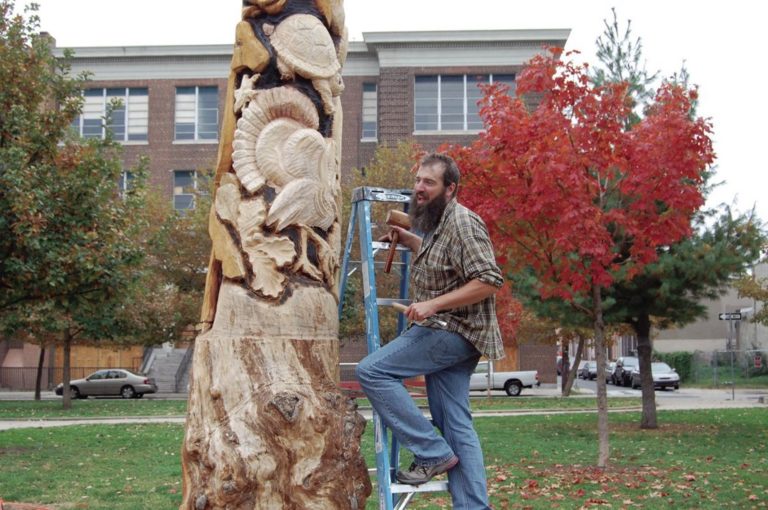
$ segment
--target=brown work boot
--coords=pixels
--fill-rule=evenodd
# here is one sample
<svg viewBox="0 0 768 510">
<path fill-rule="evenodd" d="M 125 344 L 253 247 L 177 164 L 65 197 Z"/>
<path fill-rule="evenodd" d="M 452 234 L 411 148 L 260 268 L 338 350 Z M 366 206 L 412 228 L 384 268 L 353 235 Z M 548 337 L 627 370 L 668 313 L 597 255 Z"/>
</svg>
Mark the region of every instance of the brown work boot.
<svg viewBox="0 0 768 510">
<path fill-rule="evenodd" d="M 459 459 L 455 455 L 444 462 L 430 466 L 422 466 L 412 463 L 408 471 L 398 471 L 396 475 L 398 482 L 411 485 L 420 485 L 430 481 L 433 477 L 446 472 L 453 468 L 459 463 Z"/>
</svg>

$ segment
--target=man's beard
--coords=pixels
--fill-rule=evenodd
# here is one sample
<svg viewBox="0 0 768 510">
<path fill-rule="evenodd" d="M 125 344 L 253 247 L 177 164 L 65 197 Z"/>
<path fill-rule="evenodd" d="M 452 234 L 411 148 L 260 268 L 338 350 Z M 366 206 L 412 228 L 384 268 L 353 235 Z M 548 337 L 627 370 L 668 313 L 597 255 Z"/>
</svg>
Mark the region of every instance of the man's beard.
<svg viewBox="0 0 768 510">
<path fill-rule="evenodd" d="M 415 192 L 411 198 L 409 213 L 412 230 L 426 234 L 433 232 L 437 227 L 449 202 L 443 192 L 430 201 L 422 204 L 418 204 L 417 199 L 417 195 Z"/>
</svg>

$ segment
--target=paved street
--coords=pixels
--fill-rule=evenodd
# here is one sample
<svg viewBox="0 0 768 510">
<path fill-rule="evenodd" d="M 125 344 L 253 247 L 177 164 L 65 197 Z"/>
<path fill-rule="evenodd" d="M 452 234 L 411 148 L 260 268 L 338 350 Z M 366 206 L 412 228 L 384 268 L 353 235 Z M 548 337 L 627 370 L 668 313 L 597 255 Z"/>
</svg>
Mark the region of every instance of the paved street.
<svg viewBox="0 0 768 510">
<path fill-rule="evenodd" d="M 661 410 L 680 410 L 710 408 L 734 408 L 757 407 L 768 409 L 768 390 L 737 389 L 733 394 L 730 388 L 716 389 L 681 388 L 675 391 L 656 391 L 657 408 Z M 184 416 L 172 417 L 146 417 L 86 419 L 24 420 L 0 420 L 0 431 L 18 428 L 29 428 L 54 427 L 83 424 L 152 423 L 184 423 Z M 526 409 L 522 410 L 478 412 L 474 416 L 504 416 L 585 412 L 594 412 L 593 409 L 559 410 Z M 559 386 L 548 384 L 538 388 L 524 389 L 521 396 L 507 398 L 555 397 L 560 395 Z M 596 391 L 596 381 L 576 380 L 572 398 L 593 397 Z M 607 385 L 608 397 L 636 397 L 638 409 L 641 404 L 641 390 Z M 20 392 L 0 391 L 0 400 L 33 400 L 33 392 Z M 186 394 L 158 394 L 145 396 L 146 399 L 186 399 Z M 61 400 L 52 392 L 43 392 L 42 396 L 43 400 Z M 472 398 L 482 398 L 485 392 L 473 391 Z M 362 408 L 360 413 L 370 420 L 370 410 Z M 493 396 L 505 397 L 504 391 L 492 391 Z M 611 412 L 625 412 L 627 409 L 618 409 Z"/>
</svg>

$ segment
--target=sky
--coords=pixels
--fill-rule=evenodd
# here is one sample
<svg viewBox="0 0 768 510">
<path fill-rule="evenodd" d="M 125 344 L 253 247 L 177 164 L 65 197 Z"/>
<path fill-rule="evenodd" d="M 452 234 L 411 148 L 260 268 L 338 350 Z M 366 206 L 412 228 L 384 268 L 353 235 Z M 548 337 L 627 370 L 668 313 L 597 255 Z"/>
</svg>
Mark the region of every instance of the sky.
<svg viewBox="0 0 768 510">
<path fill-rule="evenodd" d="M 763 125 L 768 116 L 768 101 L 755 92 L 768 84 L 768 67 L 762 62 L 765 21 L 761 2 L 742 0 L 706 2 L 687 0 L 528 0 L 523 2 L 516 0 L 345 0 L 346 23 L 351 40 L 362 40 L 363 32 L 433 30 L 528 29 L 563 28 L 572 30 L 565 50 L 580 50 L 579 60 L 596 65 L 595 41 L 604 30 L 603 20 L 612 19 L 611 8 L 615 6 L 620 22 L 631 20 L 633 36 L 642 38 L 645 67 L 666 77 L 679 70 L 684 62 L 694 84 L 699 86 L 700 99 L 699 114 L 711 120 L 717 167 L 716 182 L 724 182 L 710 194 L 708 205 L 727 204 L 744 213 L 754 208 L 763 222 L 768 219 L 768 162 L 760 155 L 767 131 Z M 176 44 L 233 44 L 235 24 L 240 20 L 242 0 L 38 0 L 42 29 L 52 34 L 60 47 L 161 45 Z M 17 8 L 31 2 L 16 0 Z"/>
</svg>

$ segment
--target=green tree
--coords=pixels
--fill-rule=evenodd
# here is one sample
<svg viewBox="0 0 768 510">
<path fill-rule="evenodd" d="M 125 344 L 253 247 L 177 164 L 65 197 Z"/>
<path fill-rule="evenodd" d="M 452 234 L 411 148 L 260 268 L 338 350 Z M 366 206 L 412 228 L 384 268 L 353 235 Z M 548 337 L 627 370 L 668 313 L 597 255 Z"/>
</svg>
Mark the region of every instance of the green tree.
<svg viewBox="0 0 768 510">
<path fill-rule="evenodd" d="M 600 86 L 610 83 L 627 83 L 628 89 L 628 96 L 632 103 L 632 111 L 626 121 L 628 127 L 637 123 L 641 117 L 640 113 L 653 99 L 655 94 L 652 85 L 658 77 L 659 71 L 651 73 L 645 68 L 645 63 L 642 59 L 642 42 L 640 38 L 633 39 L 631 29 L 631 20 L 627 21 L 626 27 L 622 32 L 615 9 L 612 7 L 613 21 L 603 20 L 605 29 L 602 35 L 596 40 L 598 60 L 606 67 L 597 67 L 593 70 L 591 78 L 594 84 Z"/>
<path fill-rule="evenodd" d="M 371 161 L 366 167 L 353 170 L 351 175 L 345 180 L 342 190 L 342 225 L 348 225 L 351 211 L 352 191 L 357 187 L 368 186 L 392 189 L 413 189 L 413 169 L 423 151 L 419 145 L 409 139 L 391 146 L 383 145 L 378 146 Z M 364 308 L 362 304 L 362 284 L 358 270 L 348 280 L 344 298 L 345 303 L 340 325 L 340 336 L 343 341 L 364 337 L 365 331 Z M 385 234 L 388 230 L 385 225 L 387 210 L 396 208 L 396 204 L 375 203 L 372 211 L 373 237 L 375 239 Z M 394 266 L 390 275 L 385 275 L 383 271 L 377 272 L 377 286 L 380 296 L 396 296 L 400 274 Z M 397 325 L 397 314 L 392 310 L 381 309 L 380 313 L 381 339 L 388 340 L 395 337 Z M 359 234 L 355 230 L 350 259 L 354 261 L 360 261 L 359 242 Z M 350 271 L 355 269 L 356 265 L 351 265 Z"/>
<path fill-rule="evenodd" d="M 167 196 L 159 191 L 149 191 L 146 206 L 146 215 L 153 220 L 142 235 L 146 256 L 136 291 L 131 294 L 131 301 L 123 308 L 123 315 L 126 325 L 132 332 L 136 341 L 146 345 L 170 342 L 186 341 L 192 339 L 199 318 L 211 243 L 208 233 L 208 223 L 210 207 L 210 191 L 204 183 L 195 195 L 195 208 L 191 210 L 175 211 Z M 210 183 L 209 172 L 199 171 L 200 182 Z"/>
<path fill-rule="evenodd" d="M 760 303 L 760 307 L 755 313 L 751 320 L 758 323 L 768 326 L 768 277 L 758 277 L 753 269 L 752 274 L 743 277 L 736 283 L 736 287 L 741 297 L 746 297 L 754 300 Z M 764 265 L 768 260 L 763 260 Z M 764 250 L 768 246 L 763 246 Z"/>
<path fill-rule="evenodd" d="M 692 219 L 692 235 L 674 244 L 657 248 L 658 259 L 633 279 L 624 281 L 614 286 L 607 297 L 614 303 L 606 309 L 605 320 L 609 323 L 625 323 L 632 327 L 638 341 L 643 400 L 641 428 L 657 428 L 655 396 L 651 371 L 652 344 L 650 331 L 652 326 L 662 328 L 689 324 L 706 313 L 701 300 L 715 298 L 726 291 L 734 276 L 742 274 L 759 256 L 759 248 L 764 239 L 759 219 L 753 213 L 737 214 L 725 206 L 715 209 L 701 209 Z M 660 73 L 649 73 L 642 58 L 642 42 L 640 38 L 632 39 L 631 21 L 627 21 L 626 27 L 622 32 L 615 9 L 612 9 L 613 21 L 604 20 L 605 30 L 597 41 L 597 56 L 604 67 L 595 69 L 590 76 L 594 84 L 627 82 L 629 96 L 634 107 L 626 122 L 628 128 L 635 125 L 643 118 L 649 100 L 654 94 L 652 86 Z M 665 80 L 688 88 L 689 75 L 683 64 L 680 72 Z M 710 189 L 711 169 L 702 168 L 702 191 L 705 196 Z M 695 116 L 696 104 L 694 100 L 691 117 Z"/>
<path fill-rule="evenodd" d="M 140 234 L 146 223 L 143 213 L 145 172 L 142 166 L 135 170 L 134 189 L 123 196 L 119 195 L 117 183 L 123 171 L 120 147 L 108 133 L 103 140 L 82 140 L 72 135 L 68 127 L 82 106 L 82 89 L 87 76 L 70 76 L 67 59 L 57 60 L 52 53 L 49 38 L 39 32 L 39 19 L 33 4 L 24 16 L 14 14 L 14 1 L 2 0 L 0 4 L 0 157 L 0 272 L 0 321 L 6 332 L 28 331 L 63 344 L 65 390 L 69 384 L 69 356 L 72 343 L 79 339 L 95 341 L 125 338 L 125 331 L 120 326 L 120 311 L 135 282 L 139 279 L 143 253 Z M 70 407 L 70 392 L 65 391 L 64 408 Z"/>
</svg>

